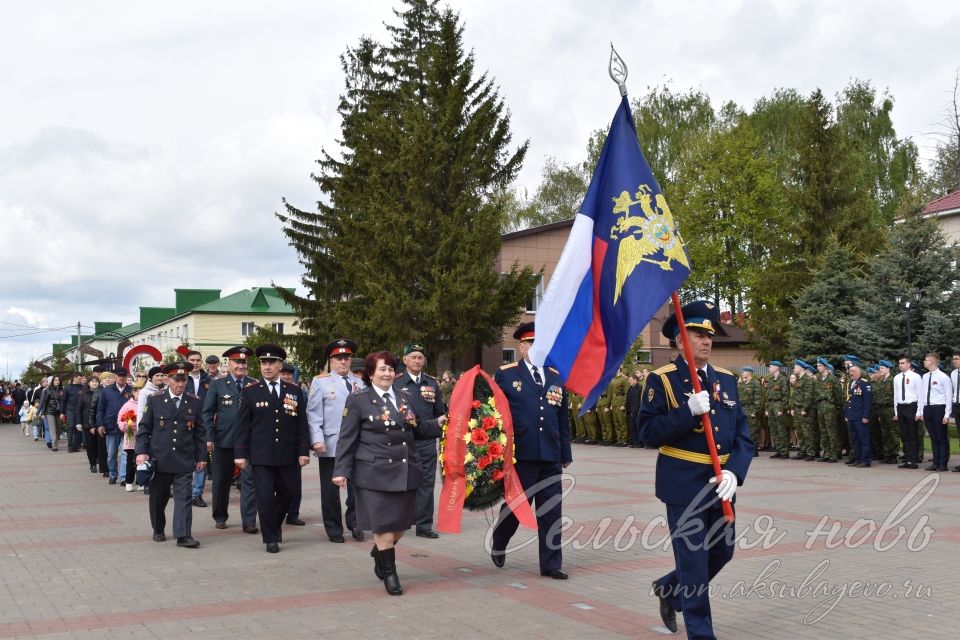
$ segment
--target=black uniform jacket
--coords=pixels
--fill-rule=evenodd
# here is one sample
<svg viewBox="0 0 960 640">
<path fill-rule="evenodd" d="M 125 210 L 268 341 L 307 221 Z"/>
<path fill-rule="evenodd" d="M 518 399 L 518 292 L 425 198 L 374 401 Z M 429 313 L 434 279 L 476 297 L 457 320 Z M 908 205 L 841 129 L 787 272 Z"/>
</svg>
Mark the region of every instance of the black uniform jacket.
<svg viewBox="0 0 960 640">
<path fill-rule="evenodd" d="M 308 423 L 306 416 L 306 405 L 302 403 L 298 386 L 278 381 L 281 399 L 270 392 L 268 384 L 262 378 L 246 386 L 242 391 L 243 397 L 237 419 L 234 458 L 247 459 L 252 465 L 276 466 L 299 465 L 298 457 L 308 457 L 310 448 Z"/>
<path fill-rule="evenodd" d="M 200 401 L 198 397 L 185 393 L 181 397 L 180 405 L 177 409 L 168 389 L 148 397 L 136 436 L 136 454 L 146 454 L 156 461 L 156 471 L 164 473 L 185 473 L 194 471 L 197 462 L 206 461 L 207 455 L 204 430 L 199 423 Z"/>
<path fill-rule="evenodd" d="M 337 456 L 333 475 L 346 477 L 358 487 L 380 491 L 399 492 L 416 489 L 421 485 L 423 474 L 414 440 L 441 437 L 442 431 L 438 419 L 420 420 L 408 402 L 401 396 L 396 409 L 391 409 L 372 387 L 368 387 L 348 397 L 341 426 Z"/>
</svg>

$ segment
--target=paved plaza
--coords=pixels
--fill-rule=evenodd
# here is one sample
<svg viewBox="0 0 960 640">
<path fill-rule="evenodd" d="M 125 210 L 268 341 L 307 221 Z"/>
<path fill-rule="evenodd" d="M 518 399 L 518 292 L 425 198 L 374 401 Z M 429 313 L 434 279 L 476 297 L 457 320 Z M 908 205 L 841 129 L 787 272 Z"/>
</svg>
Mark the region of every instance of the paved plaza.
<svg viewBox="0 0 960 640">
<path fill-rule="evenodd" d="M 177 548 L 168 526 L 166 543 L 152 542 L 146 498 L 89 473 L 84 453 L 51 452 L 43 443 L 20 436 L 19 425 L 0 425 L 0 638 L 388 638 L 665 638 L 649 584 L 673 565 L 660 502 L 653 496 L 655 451 L 575 445 L 564 514 L 572 520 L 565 537 L 564 566 L 571 579 L 561 582 L 538 576 L 535 540 L 508 555 L 505 569 L 494 568 L 483 545 L 490 514 L 465 512 L 462 533 L 429 540 L 408 535 L 398 546 L 398 568 L 406 594 L 390 598 L 373 575 L 368 542 L 329 543 L 319 522 L 320 501 L 316 462 L 305 468 L 302 516 L 307 527 L 285 527 L 281 554 L 266 554 L 258 536 L 241 533 L 234 494 L 229 529 L 215 530 L 209 508 L 194 508 L 193 534 L 202 544 L 198 550 Z M 756 459 L 736 504 L 741 546 L 714 584 L 713 617 L 720 638 L 947 638 L 960 597 L 960 473 L 931 474 L 883 465 L 858 470 L 843 465 Z"/>
</svg>

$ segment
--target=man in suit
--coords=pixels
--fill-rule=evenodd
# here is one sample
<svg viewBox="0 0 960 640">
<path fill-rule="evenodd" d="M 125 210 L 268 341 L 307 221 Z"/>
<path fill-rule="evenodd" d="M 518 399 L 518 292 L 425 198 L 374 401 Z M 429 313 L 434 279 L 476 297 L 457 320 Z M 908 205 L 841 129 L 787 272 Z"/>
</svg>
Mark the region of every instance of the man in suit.
<svg viewBox="0 0 960 640">
<path fill-rule="evenodd" d="M 235 463 L 243 470 L 248 464 L 252 465 L 262 539 L 268 553 L 277 553 L 282 539 L 281 529 L 292 499 L 301 488 L 301 467 L 309 464 L 309 429 L 306 417 L 306 408 L 300 404 L 298 387 L 283 382 L 279 376 L 286 353 L 280 346 L 262 343 L 255 351 L 260 363 L 262 379 L 248 385 L 243 390 L 243 399 L 239 412 L 235 445 Z"/>
<path fill-rule="evenodd" d="M 190 350 L 186 356 L 186 360 L 193 368 L 187 380 L 186 392 L 199 398 L 202 406 L 207 392 L 212 381 L 203 366 L 203 357 L 200 351 Z M 195 507 L 208 507 L 207 503 L 203 499 L 202 495 L 206 479 L 206 471 L 202 472 L 194 473 L 192 492 L 192 502 Z"/>
<path fill-rule="evenodd" d="M 321 508 L 324 527 L 330 542 L 344 543 L 344 514 L 346 526 L 356 541 L 364 541 L 364 533 L 357 525 L 353 484 L 347 484 L 346 513 L 341 513 L 340 490 L 332 481 L 338 441 L 347 397 L 365 386 L 361 378 L 351 371 L 352 354 L 358 349 L 356 343 L 346 338 L 339 338 L 329 343 L 325 348 L 329 372 L 318 374 L 312 381 L 306 409 L 312 449 L 318 458 L 321 496 Z"/>
<path fill-rule="evenodd" d="M 198 422 L 201 408 L 199 398 L 185 392 L 187 374 L 192 366 L 188 363 L 180 362 L 167 365 L 163 369 L 169 380 L 169 387 L 149 398 L 140 422 L 136 438 L 137 465 L 141 465 L 153 459 L 155 472 L 150 484 L 150 513 L 154 542 L 165 541 L 165 510 L 172 491 L 174 500 L 173 532 L 179 547 L 196 548 L 200 543 L 191 536 L 192 522 L 191 483 L 194 470 L 204 471 L 207 457 L 204 429 Z"/>
<path fill-rule="evenodd" d="M 859 362 L 851 362 L 848 369 L 851 380 L 848 387 L 848 397 L 845 404 L 844 411 L 845 417 L 848 422 L 851 441 L 851 460 L 847 462 L 847 466 L 853 466 L 857 468 L 871 468 L 872 456 L 870 434 L 870 419 L 872 407 L 872 384 L 862 377 L 862 371 Z"/>
<path fill-rule="evenodd" d="M 662 334 L 682 350 L 674 362 L 658 369 L 648 376 L 641 403 L 638 421 L 643 442 L 659 448 L 655 484 L 656 495 L 666 506 L 676 568 L 653 583 L 653 593 L 659 598 L 661 619 L 670 631 L 677 632 L 676 611 L 682 611 L 689 638 L 714 638 L 709 600 L 709 582 L 733 556 L 735 525 L 723 521 L 721 500 L 732 501 L 738 485 L 742 485 L 757 446 L 750 439 L 748 421 L 738 400 L 737 377 L 732 372 L 709 365 L 713 339 L 720 312 L 712 303 L 697 301 L 683 307 L 684 323 L 703 390 L 694 394 L 688 364 L 683 355 L 683 340 L 676 316 L 671 316 L 662 326 Z M 715 478 L 700 415 L 708 414 L 713 427 L 716 450 L 723 468 L 721 481 L 714 491 Z"/>
<path fill-rule="evenodd" d="M 572 462 L 567 398 L 559 374 L 552 368 L 542 368 L 530 362 L 528 354 L 535 338 L 535 324 L 531 322 L 520 326 L 513 335 L 519 342 L 520 361 L 502 366 L 495 374 L 494 380 L 507 397 L 513 421 L 516 465 L 515 469 L 530 501 L 536 500 L 536 512 L 538 529 L 540 574 L 555 579 L 567 579 L 567 574 L 562 571 L 562 552 L 558 520 L 562 514 L 562 499 L 561 474 Z M 496 567 L 503 567 L 508 544 L 519 523 L 515 515 L 503 505 L 493 532 L 491 558 Z"/>
<path fill-rule="evenodd" d="M 397 397 L 408 402 L 421 420 L 430 420 L 445 415 L 447 411 L 437 380 L 424 372 L 426 361 L 424 346 L 419 343 L 405 344 L 403 362 L 407 371 L 394 381 Z M 434 492 L 438 459 L 437 438 L 426 438 L 415 441 L 423 473 L 423 481 L 418 489 L 416 504 L 416 536 L 432 539 L 438 538 L 438 534 L 433 530 L 434 504 Z"/>
<path fill-rule="evenodd" d="M 229 497 L 233 479 L 237 423 L 243 388 L 256 381 L 246 375 L 248 357 L 254 352 L 247 346 L 235 346 L 224 352 L 223 357 L 227 359 L 229 372 L 227 376 L 212 381 L 203 400 L 200 420 L 206 436 L 208 454 L 212 454 L 212 515 L 217 529 L 227 529 Z M 240 473 L 240 513 L 243 532 L 257 534 L 256 520 L 257 512 L 252 470 L 249 466 Z"/>
</svg>

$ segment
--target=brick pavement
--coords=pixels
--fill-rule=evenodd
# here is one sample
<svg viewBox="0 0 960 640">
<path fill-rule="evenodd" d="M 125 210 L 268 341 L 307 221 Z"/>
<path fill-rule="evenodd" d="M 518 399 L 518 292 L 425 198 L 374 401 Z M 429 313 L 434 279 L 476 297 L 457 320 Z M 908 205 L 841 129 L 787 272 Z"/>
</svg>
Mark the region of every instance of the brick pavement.
<svg viewBox="0 0 960 640">
<path fill-rule="evenodd" d="M 244 535 L 236 524 L 236 495 L 229 530 L 215 530 L 208 509 L 194 509 L 194 536 L 202 542 L 199 550 L 178 549 L 173 541 L 152 543 L 145 497 L 122 489 L 87 471 L 85 455 L 50 451 L 41 443 L 20 436 L 16 425 L 0 425 L 0 638 L 183 638 L 199 633 L 210 639 L 235 637 L 482 638 L 494 635 L 533 638 L 665 638 L 648 584 L 673 565 L 660 505 L 652 494 L 655 451 L 575 446 L 571 488 L 563 508 L 571 520 L 563 564 L 572 579 L 557 582 L 538 576 L 535 543 L 508 555 L 506 569 L 494 568 L 482 546 L 490 514 L 465 513 L 463 535 L 445 535 L 435 541 L 406 536 L 398 546 L 398 564 L 406 595 L 390 598 L 372 574 L 368 543 L 330 544 L 319 524 L 319 493 L 315 462 L 304 470 L 303 528 L 287 527 L 281 554 L 266 554 L 258 536 Z M 868 635 L 873 638 L 944 637 L 953 626 L 950 605 L 960 600 L 955 578 L 960 561 L 960 474 L 942 474 L 932 495 L 901 523 L 911 533 L 922 517 L 933 531 L 924 546 L 923 537 L 871 532 L 917 482 L 932 475 L 880 465 L 864 471 L 836 465 L 756 459 L 738 499 L 738 528 L 744 543 L 715 583 L 714 621 L 721 638 L 817 638 Z M 838 538 L 849 535 L 853 544 L 829 544 L 822 538 L 809 543 L 809 534 L 826 515 Z M 828 597 L 823 589 L 796 592 L 808 575 L 809 587 L 825 584 L 832 595 L 845 588 L 847 597 Z M 774 545 L 761 546 L 759 532 L 773 526 L 780 537 Z M 855 593 L 859 581 L 882 593 Z"/>
</svg>

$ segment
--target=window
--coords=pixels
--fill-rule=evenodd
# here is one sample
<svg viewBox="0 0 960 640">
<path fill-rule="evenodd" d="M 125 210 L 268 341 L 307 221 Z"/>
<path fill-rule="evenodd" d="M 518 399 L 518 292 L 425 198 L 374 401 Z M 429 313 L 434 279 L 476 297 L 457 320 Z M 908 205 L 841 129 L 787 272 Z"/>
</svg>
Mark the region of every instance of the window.
<svg viewBox="0 0 960 640">
<path fill-rule="evenodd" d="M 635 364 L 649 364 L 652 362 L 651 355 L 651 351 L 641 349 L 636 352 L 636 357 Z"/>
<path fill-rule="evenodd" d="M 541 274 L 537 282 L 536 287 L 531 298 L 528 301 L 526 307 L 526 312 L 535 314 L 542 300 L 544 293 L 543 275 Z"/>
<path fill-rule="evenodd" d="M 507 364 L 511 363 L 515 361 L 515 350 L 511 348 L 506 348 L 502 350 L 502 364 Z"/>
<path fill-rule="evenodd" d="M 189 338 L 188 329 L 188 324 L 183 324 L 182 327 L 182 337 L 185 341 Z"/>
<path fill-rule="evenodd" d="M 255 323 L 251 322 L 241 322 L 241 337 L 247 337 L 255 335 L 256 331 L 256 327 Z"/>
<path fill-rule="evenodd" d="M 284 323 L 280 322 L 271 323 L 273 328 L 278 334 L 283 335 L 284 331 Z"/>
</svg>

